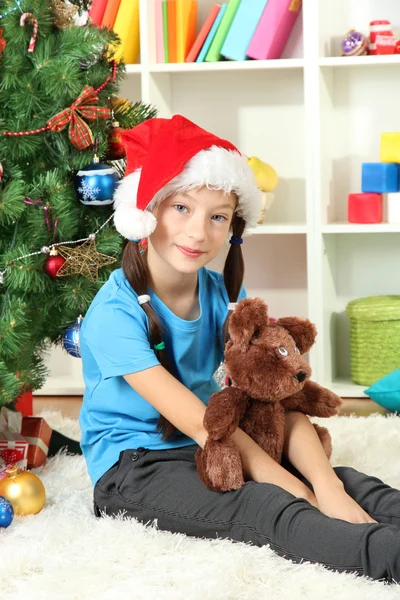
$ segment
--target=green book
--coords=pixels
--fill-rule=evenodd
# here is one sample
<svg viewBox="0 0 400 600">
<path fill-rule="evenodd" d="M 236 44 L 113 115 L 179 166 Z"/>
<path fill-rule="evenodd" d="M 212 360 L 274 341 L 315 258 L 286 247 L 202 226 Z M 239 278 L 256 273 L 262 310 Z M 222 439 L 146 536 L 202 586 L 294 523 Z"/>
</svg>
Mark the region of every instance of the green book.
<svg viewBox="0 0 400 600">
<path fill-rule="evenodd" d="M 219 26 L 205 59 L 206 62 L 219 62 L 221 55 L 221 50 L 236 13 L 241 0 L 230 0 L 222 20 Z"/>
<path fill-rule="evenodd" d="M 164 57 L 164 63 L 169 63 L 168 42 L 168 15 L 167 0 L 163 0 L 162 4 L 163 24 L 163 29 Z"/>
</svg>

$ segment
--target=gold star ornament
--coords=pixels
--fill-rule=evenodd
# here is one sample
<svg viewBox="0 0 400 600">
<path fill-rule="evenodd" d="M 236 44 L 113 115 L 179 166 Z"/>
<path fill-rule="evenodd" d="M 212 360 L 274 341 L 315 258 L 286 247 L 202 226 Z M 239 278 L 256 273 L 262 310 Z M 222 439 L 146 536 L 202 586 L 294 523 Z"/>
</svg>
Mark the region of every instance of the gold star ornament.
<svg viewBox="0 0 400 600">
<path fill-rule="evenodd" d="M 95 237 L 93 236 L 80 245 L 74 248 L 70 248 L 66 246 L 61 246 L 57 247 L 58 253 L 66 260 L 57 273 L 57 277 L 73 275 L 81 275 L 93 282 L 97 281 L 98 277 L 98 269 L 111 264 L 115 263 L 117 259 L 104 254 L 99 253 L 96 248 Z"/>
</svg>

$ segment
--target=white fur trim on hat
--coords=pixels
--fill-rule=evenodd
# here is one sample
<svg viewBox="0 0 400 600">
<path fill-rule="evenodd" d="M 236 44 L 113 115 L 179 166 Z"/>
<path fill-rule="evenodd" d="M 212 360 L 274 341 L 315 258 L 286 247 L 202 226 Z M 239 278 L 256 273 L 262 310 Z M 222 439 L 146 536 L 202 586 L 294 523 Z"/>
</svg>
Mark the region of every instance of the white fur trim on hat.
<svg viewBox="0 0 400 600">
<path fill-rule="evenodd" d="M 199 188 L 206 185 L 209 189 L 222 190 L 228 194 L 232 192 L 238 196 L 238 203 L 237 212 L 245 221 L 246 225 L 243 236 L 248 234 L 248 230 L 256 225 L 261 213 L 262 207 L 261 193 L 257 186 L 253 172 L 245 158 L 237 152 L 216 146 L 200 151 L 186 163 L 182 172 L 175 177 L 157 192 L 144 211 L 132 210 L 136 205 L 137 194 L 140 178 L 141 170 L 137 170 L 121 180 L 116 191 L 114 198 L 115 215 L 114 220 L 116 228 L 120 234 L 129 239 L 142 239 L 154 231 L 156 224 L 156 219 L 151 213 L 152 209 L 169 196 L 186 190 Z M 132 212 L 127 211 L 128 206 Z"/>
</svg>

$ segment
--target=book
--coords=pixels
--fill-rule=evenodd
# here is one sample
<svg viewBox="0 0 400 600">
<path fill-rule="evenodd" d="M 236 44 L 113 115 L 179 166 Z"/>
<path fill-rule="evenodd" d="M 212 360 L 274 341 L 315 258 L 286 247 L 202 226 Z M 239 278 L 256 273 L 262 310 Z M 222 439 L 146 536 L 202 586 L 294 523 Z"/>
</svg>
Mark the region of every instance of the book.
<svg viewBox="0 0 400 600">
<path fill-rule="evenodd" d="M 199 33 L 186 58 L 186 62 L 195 62 L 198 55 L 202 47 L 219 12 L 221 4 L 214 4 L 201 29 Z"/>
<path fill-rule="evenodd" d="M 185 51 L 184 55 L 185 60 L 196 38 L 197 25 L 198 5 L 198 0 L 192 0 L 190 9 L 186 40 L 185 45 Z"/>
<path fill-rule="evenodd" d="M 93 23 L 98 26 L 101 26 L 103 18 L 107 3 L 107 0 L 93 0 L 89 13 L 89 16 L 92 22 Z"/>
<path fill-rule="evenodd" d="M 208 52 L 205 59 L 206 62 L 216 62 L 220 60 L 221 56 L 221 50 L 226 37 L 235 15 L 238 8 L 241 0 L 230 0 L 225 11 L 224 15 L 216 34 Z"/>
<path fill-rule="evenodd" d="M 177 62 L 177 55 L 176 32 L 176 0 L 167 0 L 167 12 L 168 18 L 167 22 L 168 32 L 168 62 L 173 63 Z"/>
<path fill-rule="evenodd" d="M 177 62 L 184 62 L 185 60 L 186 43 L 187 37 L 189 19 L 192 0 L 176 0 L 176 35 L 177 57 Z"/>
<path fill-rule="evenodd" d="M 212 26 L 204 44 L 200 51 L 198 56 L 196 60 L 197 63 L 204 62 L 206 56 L 209 50 L 214 39 L 218 29 L 222 21 L 223 17 L 226 12 L 227 8 L 227 4 L 222 4 L 220 8 L 217 16 Z"/>
<path fill-rule="evenodd" d="M 163 15 L 162 0 L 154 0 L 155 24 L 155 35 L 156 57 L 156 63 L 165 63 L 164 45 L 163 22 Z"/>
<path fill-rule="evenodd" d="M 269 0 L 242 0 L 237 10 L 222 47 L 221 51 L 221 55 L 226 58 L 232 60 L 241 61 L 246 60 L 246 52 L 258 24 L 268 1 Z"/>
<path fill-rule="evenodd" d="M 247 57 L 260 60 L 267 59 L 279 59 L 281 56 L 287 41 L 292 30 L 301 8 L 302 0 L 269 0 L 257 26 L 252 39 L 247 50 Z"/>
<path fill-rule="evenodd" d="M 168 13 L 167 0 L 163 0 L 162 3 L 163 26 L 163 31 L 164 53 L 164 61 L 165 63 L 169 63 L 169 56 L 168 33 Z"/>
<path fill-rule="evenodd" d="M 108 2 L 102 19 L 101 26 L 111 29 L 113 28 L 120 4 L 120 0 L 108 0 Z"/>
<path fill-rule="evenodd" d="M 126 64 L 133 64 L 138 61 L 140 49 L 139 5 L 139 0 L 121 0 L 114 26 L 114 32 L 119 36 L 121 43 L 115 55 L 115 60 L 123 59 Z"/>
</svg>

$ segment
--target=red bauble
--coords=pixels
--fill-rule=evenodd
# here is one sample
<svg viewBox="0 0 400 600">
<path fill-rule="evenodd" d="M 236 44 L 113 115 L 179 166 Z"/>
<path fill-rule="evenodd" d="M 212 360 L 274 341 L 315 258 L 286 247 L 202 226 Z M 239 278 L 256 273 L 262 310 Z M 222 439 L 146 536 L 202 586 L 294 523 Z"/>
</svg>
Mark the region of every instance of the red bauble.
<svg viewBox="0 0 400 600">
<path fill-rule="evenodd" d="M 107 160 L 118 160 L 126 157 L 126 151 L 121 139 L 121 133 L 123 129 L 119 127 L 119 123 L 115 120 L 112 124 L 112 128 L 109 134 L 108 139 L 108 151 L 106 156 Z"/>
<path fill-rule="evenodd" d="M 6 40 L 2 37 L 3 33 L 3 29 L 1 27 L 0 30 L 0 53 L 5 49 L 6 45 Z"/>
<path fill-rule="evenodd" d="M 64 263 L 65 259 L 61 256 L 57 254 L 55 254 L 47 257 L 44 263 L 44 270 L 47 275 L 52 278 L 56 278 L 58 271 Z"/>
</svg>

